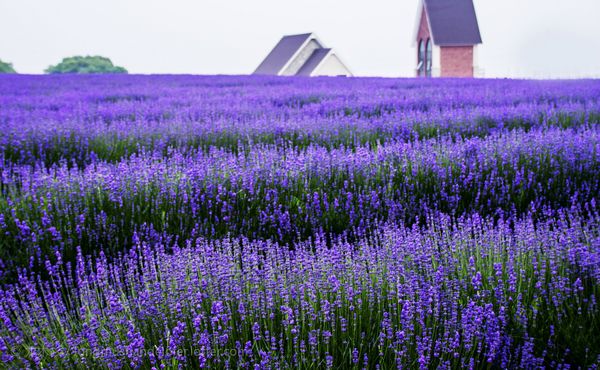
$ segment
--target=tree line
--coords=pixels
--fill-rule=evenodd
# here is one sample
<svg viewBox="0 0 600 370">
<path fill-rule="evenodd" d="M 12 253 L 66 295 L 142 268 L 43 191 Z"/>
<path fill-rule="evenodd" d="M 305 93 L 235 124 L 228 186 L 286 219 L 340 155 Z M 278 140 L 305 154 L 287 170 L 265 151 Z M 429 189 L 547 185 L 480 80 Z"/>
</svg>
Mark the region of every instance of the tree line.
<svg viewBox="0 0 600 370">
<path fill-rule="evenodd" d="M 73 56 L 64 58 L 58 64 L 49 66 L 44 72 L 50 74 L 93 74 L 97 73 L 101 74 L 110 73 L 127 73 L 127 70 L 123 67 L 114 65 L 110 59 L 102 56 Z M 0 73 L 17 73 L 12 64 L 4 61 L 0 60 Z"/>
</svg>

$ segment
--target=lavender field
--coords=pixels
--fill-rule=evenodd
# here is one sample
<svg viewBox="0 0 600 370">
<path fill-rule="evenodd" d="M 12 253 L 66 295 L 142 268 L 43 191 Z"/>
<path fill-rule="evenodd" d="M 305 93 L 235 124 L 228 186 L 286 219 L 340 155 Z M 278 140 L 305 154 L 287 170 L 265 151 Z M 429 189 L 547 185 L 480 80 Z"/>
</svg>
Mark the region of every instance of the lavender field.
<svg viewBox="0 0 600 370">
<path fill-rule="evenodd" d="M 0 368 L 43 368 L 176 369 L 183 368 L 302 369 L 479 368 L 600 368 L 600 80 L 551 81 L 159 76 L 107 76 L 0 76 Z"/>
</svg>

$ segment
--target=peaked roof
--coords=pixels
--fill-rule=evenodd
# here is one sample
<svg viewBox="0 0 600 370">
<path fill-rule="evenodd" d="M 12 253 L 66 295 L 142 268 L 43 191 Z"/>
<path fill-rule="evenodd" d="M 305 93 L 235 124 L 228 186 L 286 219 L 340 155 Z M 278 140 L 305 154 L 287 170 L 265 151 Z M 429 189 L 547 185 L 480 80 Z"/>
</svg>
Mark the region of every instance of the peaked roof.
<svg viewBox="0 0 600 370">
<path fill-rule="evenodd" d="M 434 44 L 444 46 L 474 45 L 482 43 L 476 15 L 472 0 L 423 0 L 429 22 L 430 31 L 433 38 Z"/>
<path fill-rule="evenodd" d="M 329 48 L 319 48 L 321 49 L 316 49 L 305 63 L 300 69 L 297 73 L 297 75 L 304 76 L 310 76 L 329 53 L 332 50 Z"/>
<path fill-rule="evenodd" d="M 312 33 L 306 33 L 308 34 L 291 35 L 283 37 L 257 68 L 254 73 L 257 74 L 278 74 L 288 62 L 312 35 Z"/>
</svg>

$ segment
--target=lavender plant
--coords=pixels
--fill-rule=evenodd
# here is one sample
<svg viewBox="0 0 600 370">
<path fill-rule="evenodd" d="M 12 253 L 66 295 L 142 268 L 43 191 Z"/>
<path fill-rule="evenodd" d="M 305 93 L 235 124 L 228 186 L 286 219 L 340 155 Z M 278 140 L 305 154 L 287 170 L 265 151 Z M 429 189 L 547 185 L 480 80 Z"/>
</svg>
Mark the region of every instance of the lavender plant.
<svg viewBox="0 0 600 370">
<path fill-rule="evenodd" d="M 599 229 L 600 159 L 599 148 L 600 84 L 594 80 L 570 81 L 450 80 L 157 76 L 0 76 L 0 355 L 6 368 L 473 368 L 599 367 L 600 362 L 599 321 L 600 237 Z"/>
<path fill-rule="evenodd" d="M 569 364 L 594 365 L 598 359 L 600 319 L 597 303 L 600 266 L 598 216 L 583 221 L 575 212 L 566 212 L 555 220 L 536 225 L 528 217 L 513 225 L 474 217 L 461 219 L 458 227 L 451 227 L 449 218 L 438 219 L 423 228 L 382 225 L 371 237 L 352 244 L 342 238 L 327 247 L 321 234 L 292 250 L 270 242 L 251 242 L 241 237 L 215 241 L 189 240 L 180 246 L 163 244 L 146 244 L 144 235 L 136 235 L 135 247 L 110 263 L 102 254 L 94 260 L 79 254 L 76 263 L 46 263 L 49 280 L 23 271 L 18 282 L 1 290 L 0 301 L 3 325 L 1 329 L 2 361 L 10 367 L 207 368 L 258 368 L 467 367 L 561 367 Z"/>
</svg>

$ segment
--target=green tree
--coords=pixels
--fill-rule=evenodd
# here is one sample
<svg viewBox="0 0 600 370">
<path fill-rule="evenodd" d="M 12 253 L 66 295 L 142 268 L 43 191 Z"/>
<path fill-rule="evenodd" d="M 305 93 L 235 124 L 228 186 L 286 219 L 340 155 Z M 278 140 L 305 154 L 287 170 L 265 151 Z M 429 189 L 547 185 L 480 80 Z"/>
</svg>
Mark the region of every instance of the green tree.
<svg viewBox="0 0 600 370">
<path fill-rule="evenodd" d="M 126 69 L 122 67 L 113 65 L 112 61 L 108 58 L 100 56 L 74 56 L 65 58 L 59 63 L 53 66 L 49 66 L 45 71 L 46 73 L 55 74 L 73 73 L 77 74 L 96 73 L 127 73 Z"/>
<path fill-rule="evenodd" d="M 16 73 L 11 63 L 3 62 L 5 61 L 0 60 L 0 73 Z"/>
</svg>

